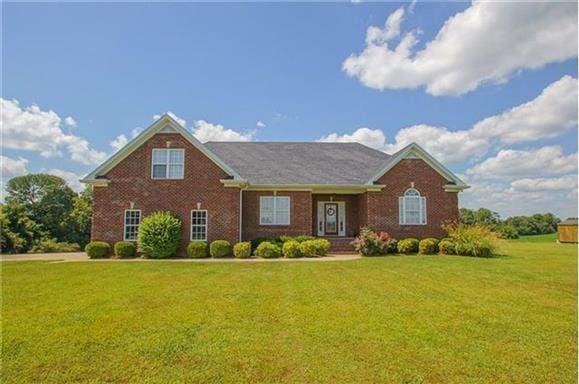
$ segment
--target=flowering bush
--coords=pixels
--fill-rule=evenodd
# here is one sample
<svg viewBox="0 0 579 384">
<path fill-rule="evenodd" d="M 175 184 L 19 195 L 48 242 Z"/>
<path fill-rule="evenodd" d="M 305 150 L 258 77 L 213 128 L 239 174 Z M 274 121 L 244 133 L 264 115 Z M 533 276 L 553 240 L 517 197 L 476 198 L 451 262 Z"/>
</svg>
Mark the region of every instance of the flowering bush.
<svg viewBox="0 0 579 384">
<path fill-rule="evenodd" d="M 357 252 L 363 256 L 377 256 L 395 252 L 397 241 L 386 232 L 376 233 L 366 226 L 360 229 L 360 235 L 351 243 Z"/>
</svg>

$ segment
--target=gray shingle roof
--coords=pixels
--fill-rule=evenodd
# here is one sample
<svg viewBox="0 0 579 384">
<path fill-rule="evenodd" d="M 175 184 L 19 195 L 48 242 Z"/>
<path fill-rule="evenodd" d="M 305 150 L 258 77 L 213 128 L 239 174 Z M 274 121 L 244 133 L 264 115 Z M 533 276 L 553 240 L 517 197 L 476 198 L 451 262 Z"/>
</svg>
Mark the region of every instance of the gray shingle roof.
<svg viewBox="0 0 579 384">
<path fill-rule="evenodd" d="M 219 157 L 243 178 L 252 184 L 310 184 L 341 185 L 364 184 L 384 166 L 392 156 L 357 143 L 318 143 L 278 142 L 209 142 L 204 145 Z"/>
</svg>

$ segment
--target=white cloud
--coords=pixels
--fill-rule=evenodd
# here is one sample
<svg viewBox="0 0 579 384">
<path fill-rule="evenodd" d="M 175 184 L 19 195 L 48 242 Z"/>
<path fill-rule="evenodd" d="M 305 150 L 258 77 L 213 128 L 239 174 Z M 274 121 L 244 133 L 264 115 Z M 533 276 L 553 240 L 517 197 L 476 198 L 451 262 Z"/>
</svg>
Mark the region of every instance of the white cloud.
<svg viewBox="0 0 579 384">
<path fill-rule="evenodd" d="M 506 111 L 501 114 L 487 118 L 475 124 L 472 130 L 473 135 L 477 137 L 496 137 L 506 143 L 513 143 L 555 137 L 577 126 L 577 106 L 578 100 L 577 85 L 577 79 L 570 76 L 565 76 L 546 87 L 535 99 Z"/>
<path fill-rule="evenodd" d="M 577 3 L 531 2 L 501 2 L 473 1 L 470 7 L 448 19 L 433 40 L 426 43 L 424 49 L 418 51 L 414 49 L 419 31 L 410 31 L 403 35 L 397 46 L 390 48 L 391 39 L 399 33 L 399 28 L 405 13 L 399 9 L 389 16 L 383 29 L 371 25 L 367 31 L 365 49 L 359 54 L 353 54 L 343 62 L 343 70 L 349 75 L 357 78 L 366 86 L 377 89 L 410 89 L 425 86 L 427 92 L 433 95 L 460 95 L 478 88 L 483 83 L 504 83 L 515 73 L 524 69 L 538 69 L 549 63 L 560 62 L 577 56 Z"/>
<path fill-rule="evenodd" d="M 576 216 L 577 208 L 577 176 L 573 175 L 551 178 L 522 179 L 511 181 L 491 181 L 474 178 L 461 174 L 462 179 L 472 186 L 460 194 L 460 206 L 475 209 L 483 207 L 499 212 L 504 217 L 515 215 L 526 215 L 537 213 L 551 212 L 562 218 Z"/>
<path fill-rule="evenodd" d="M 265 123 L 261 121 L 257 121 L 256 125 L 258 128 L 262 128 L 266 127 L 266 124 Z"/>
<path fill-rule="evenodd" d="M 333 133 L 323 137 L 318 140 L 320 142 L 357 142 L 376 149 L 383 150 L 385 147 L 386 138 L 383 132 L 379 129 L 373 129 L 364 127 L 362 128 L 358 128 L 354 133 L 350 135 L 348 134 L 340 135 L 336 133 Z"/>
<path fill-rule="evenodd" d="M 71 127 L 77 127 L 77 123 L 76 122 L 71 116 L 69 116 L 65 118 L 64 121 L 65 124 Z"/>
<path fill-rule="evenodd" d="M 28 163 L 27 159 L 20 157 L 15 159 L 0 155 L 0 173 L 2 178 L 9 178 L 24 175 L 28 173 L 28 171 L 26 167 Z"/>
<path fill-rule="evenodd" d="M 561 177 L 549 178 L 528 178 L 516 180 L 510 183 L 513 191 L 523 191 L 527 192 L 536 191 L 554 191 L 569 190 L 577 187 L 578 180 L 577 175 L 566 175 Z"/>
<path fill-rule="evenodd" d="M 48 174 L 60 177 L 65 180 L 65 181 L 70 188 L 77 193 L 83 191 L 85 187 L 85 185 L 79 181 L 83 176 L 72 172 L 66 171 L 59 169 L 52 169 L 48 171 Z"/>
<path fill-rule="evenodd" d="M 124 147 L 128 142 L 128 141 L 127 137 L 123 134 L 122 134 L 120 135 L 119 135 L 109 143 L 112 148 L 116 151 L 117 151 Z"/>
<path fill-rule="evenodd" d="M 400 35 L 400 28 L 401 24 L 404 19 L 405 12 L 403 7 L 399 8 L 391 14 L 389 16 L 386 21 L 383 29 L 375 26 L 371 26 L 367 29 L 366 44 L 370 45 L 373 44 L 383 44 L 392 39 Z"/>
<path fill-rule="evenodd" d="M 166 113 L 179 123 L 181 126 L 186 127 L 187 121 L 184 119 L 179 117 L 174 113 L 170 111 L 167 111 Z M 163 114 L 156 114 L 153 116 L 153 120 L 155 120 L 159 119 L 162 115 Z"/>
<path fill-rule="evenodd" d="M 224 127 L 223 125 L 210 123 L 204 120 L 196 120 L 193 132 L 195 137 L 202 142 L 215 141 L 251 141 L 253 138 L 253 132 L 241 133 Z"/>
<path fill-rule="evenodd" d="M 486 118 L 476 123 L 471 129 L 452 131 L 446 128 L 420 124 L 400 129 L 396 134 L 392 143 L 388 143 L 383 132 L 379 129 L 359 128 L 352 134 L 339 135 L 335 133 L 322 137 L 319 141 L 355 141 L 392 154 L 415 141 L 441 161 L 448 164 L 454 164 L 478 159 L 485 155 L 496 140 L 505 143 L 522 142 L 557 136 L 577 126 L 577 79 L 565 76 L 546 87 L 536 98 L 497 115 Z"/>
<path fill-rule="evenodd" d="M 125 134 L 120 134 L 122 135 L 119 135 L 108 144 L 116 151 L 120 150 L 122 148 L 127 144 L 129 140 Z M 135 138 L 137 136 L 142 132 L 142 128 L 134 128 L 131 132 L 131 138 Z"/>
<path fill-rule="evenodd" d="M 0 99 L 1 107 L 1 117 L 0 125 L 4 147 L 22 150 L 37 151 L 44 157 L 62 156 L 63 149 L 68 152 L 72 160 L 87 165 L 101 163 L 108 154 L 91 148 L 89 143 L 85 139 L 63 131 L 61 124 L 63 120 L 53 111 L 42 111 L 36 104 L 22 109 L 16 100 Z M 65 124 L 76 124 L 73 119 L 65 119 Z"/>
<path fill-rule="evenodd" d="M 430 153 L 442 162 L 450 164 L 459 163 L 471 158 L 478 158 L 486 153 L 489 147 L 489 142 L 487 138 L 481 138 L 473 137 L 470 131 L 461 130 L 459 131 L 450 131 L 444 127 L 436 127 L 422 124 L 401 129 L 396 134 L 394 143 L 386 145 L 384 149 L 386 152 L 393 153 L 403 148 L 413 142 L 419 143 L 423 147 Z"/>
<path fill-rule="evenodd" d="M 545 175 L 565 174 L 577 171 L 577 154 L 565 155 L 560 146 L 546 146 L 541 148 L 532 150 L 515 150 L 509 149 L 500 151 L 493 157 L 487 159 L 466 171 L 468 175 L 474 175 L 486 178 L 520 178 L 535 177 Z"/>
</svg>

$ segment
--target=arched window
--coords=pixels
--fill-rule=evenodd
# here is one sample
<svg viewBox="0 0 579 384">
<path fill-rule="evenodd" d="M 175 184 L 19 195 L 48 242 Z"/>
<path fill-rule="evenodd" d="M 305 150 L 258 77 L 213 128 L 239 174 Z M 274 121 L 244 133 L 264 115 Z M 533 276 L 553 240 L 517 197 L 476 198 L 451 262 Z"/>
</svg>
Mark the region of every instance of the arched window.
<svg viewBox="0 0 579 384">
<path fill-rule="evenodd" d="M 426 198 L 420 195 L 420 194 L 416 189 L 410 188 L 405 191 L 404 196 L 399 197 L 399 223 L 402 225 L 425 225 L 427 221 L 426 218 Z"/>
</svg>

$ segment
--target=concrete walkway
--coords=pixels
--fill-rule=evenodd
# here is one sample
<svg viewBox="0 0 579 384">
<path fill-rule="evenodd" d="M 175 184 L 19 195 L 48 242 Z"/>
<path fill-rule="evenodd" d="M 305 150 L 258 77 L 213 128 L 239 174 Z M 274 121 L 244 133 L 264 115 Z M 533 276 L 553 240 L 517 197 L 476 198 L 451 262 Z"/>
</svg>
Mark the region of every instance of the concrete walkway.
<svg viewBox="0 0 579 384">
<path fill-rule="evenodd" d="M 356 254 L 339 254 L 329 255 L 325 257 L 307 258 L 289 259 L 285 258 L 269 259 L 256 258 L 246 259 L 225 258 L 217 259 L 208 258 L 202 259 L 181 258 L 167 259 L 144 259 L 140 258 L 126 259 L 89 259 L 85 252 L 77 252 L 75 253 L 57 253 L 35 254 L 4 254 L 0 255 L 0 261 L 31 261 L 40 260 L 56 262 L 149 262 L 156 262 L 160 261 L 169 262 L 197 262 L 220 263 L 226 263 L 230 262 L 237 263 L 274 262 L 289 262 L 293 261 L 306 262 L 315 262 L 342 261 L 360 259 L 361 257 Z"/>
</svg>

